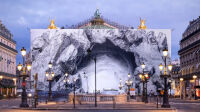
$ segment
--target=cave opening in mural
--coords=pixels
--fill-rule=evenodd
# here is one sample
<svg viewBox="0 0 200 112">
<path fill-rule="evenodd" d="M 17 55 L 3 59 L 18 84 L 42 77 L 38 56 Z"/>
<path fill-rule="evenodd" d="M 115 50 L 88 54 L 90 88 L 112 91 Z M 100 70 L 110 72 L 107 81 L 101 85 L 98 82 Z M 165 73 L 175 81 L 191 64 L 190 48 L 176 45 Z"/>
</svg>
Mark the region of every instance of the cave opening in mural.
<svg viewBox="0 0 200 112">
<path fill-rule="evenodd" d="M 170 45 L 171 34 L 170 30 L 160 30 L 150 29 L 146 30 L 124 29 L 31 29 L 31 45 L 32 65 L 32 69 L 31 73 L 33 76 L 36 72 L 39 75 L 38 84 L 39 89 L 46 91 L 48 90 L 48 84 L 45 77 L 45 73 L 48 69 L 48 63 L 50 60 L 53 64 L 52 70 L 55 74 L 55 79 L 52 86 L 53 91 L 57 91 L 66 89 L 66 82 L 62 81 L 67 77 L 65 77 L 65 73 L 71 74 L 66 78 L 71 79 L 76 78 L 78 79 L 79 86 L 77 90 L 79 92 L 94 92 L 94 79 L 95 69 L 94 56 L 97 60 L 97 88 L 102 94 L 106 90 L 114 90 L 119 91 L 119 82 L 121 78 L 124 86 L 125 82 L 128 78 L 128 73 L 130 73 L 132 78 L 133 82 L 132 88 L 136 88 L 138 85 L 140 90 L 142 85 L 140 82 L 138 74 L 142 72 L 141 64 L 144 62 L 146 65 L 145 71 L 151 74 L 148 84 L 148 91 L 156 92 L 156 87 L 155 83 L 163 83 L 160 79 L 158 65 L 163 62 L 162 55 L 162 49 L 166 47 L 171 51 L 171 43 Z M 88 49 L 91 49 L 91 55 L 89 56 L 87 52 Z M 125 85 L 122 89 L 124 93 L 126 89 Z"/>
</svg>

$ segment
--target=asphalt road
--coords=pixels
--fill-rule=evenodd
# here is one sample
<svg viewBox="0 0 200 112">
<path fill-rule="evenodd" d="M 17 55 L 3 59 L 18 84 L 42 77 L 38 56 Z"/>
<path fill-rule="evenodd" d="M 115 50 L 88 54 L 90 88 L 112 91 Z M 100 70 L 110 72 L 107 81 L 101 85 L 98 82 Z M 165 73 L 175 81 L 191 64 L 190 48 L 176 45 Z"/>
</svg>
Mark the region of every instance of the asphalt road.
<svg viewBox="0 0 200 112">
<path fill-rule="evenodd" d="M 172 112 L 174 111 L 153 110 L 56 110 L 58 111 L 54 110 L 40 110 L 40 111 L 36 110 L 22 110 L 12 109 L 8 109 L 11 108 L 18 107 L 20 105 L 20 101 L 22 100 L 18 99 L 8 99 L 6 100 L 0 100 L 0 112 L 42 112 L 42 111 L 45 112 L 95 112 L 93 111 L 98 112 Z M 191 101 L 177 100 L 171 100 L 170 103 L 172 107 L 177 109 L 176 112 L 200 112 L 200 101 L 198 102 Z"/>
<path fill-rule="evenodd" d="M 51 110 L 42 110 L 38 111 L 28 110 L 22 110 L 24 111 L 20 110 L 12 110 L 6 109 L 4 110 L 0 110 L 0 112 L 174 112 L 172 111 L 165 111 L 161 110 L 163 111 L 159 110 L 59 110 L 55 111 Z"/>
</svg>

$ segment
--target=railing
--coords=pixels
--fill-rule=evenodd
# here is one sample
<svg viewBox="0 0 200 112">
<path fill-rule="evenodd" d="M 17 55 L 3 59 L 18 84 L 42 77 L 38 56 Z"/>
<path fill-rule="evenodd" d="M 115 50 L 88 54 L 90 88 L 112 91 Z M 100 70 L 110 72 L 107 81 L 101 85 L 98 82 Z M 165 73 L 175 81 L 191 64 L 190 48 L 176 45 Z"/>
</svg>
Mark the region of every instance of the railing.
<svg viewBox="0 0 200 112">
<path fill-rule="evenodd" d="M 100 96 L 100 101 L 104 101 L 102 102 L 109 101 L 113 101 L 114 97 L 115 96 Z"/>
<path fill-rule="evenodd" d="M 67 101 L 68 100 L 68 96 L 69 92 L 67 91 L 52 91 L 52 100 L 55 101 Z M 48 91 L 41 91 L 39 92 L 38 93 L 38 100 L 39 102 L 43 102 L 48 101 Z"/>
</svg>

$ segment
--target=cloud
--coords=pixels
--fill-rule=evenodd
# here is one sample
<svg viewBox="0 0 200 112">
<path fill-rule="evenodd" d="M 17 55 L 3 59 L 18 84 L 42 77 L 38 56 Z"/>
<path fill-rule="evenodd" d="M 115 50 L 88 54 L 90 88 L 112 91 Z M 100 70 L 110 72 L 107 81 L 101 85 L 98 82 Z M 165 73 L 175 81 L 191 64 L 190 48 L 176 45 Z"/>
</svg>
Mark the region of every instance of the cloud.
<svg viewBox="0 0 200 112">
<path fill-rule="evenodd" d="M 17 23 L 22 26 L 27 26 L 28 24 L 27 20 L 22 16 L 17 20 Z"/>
</svg>

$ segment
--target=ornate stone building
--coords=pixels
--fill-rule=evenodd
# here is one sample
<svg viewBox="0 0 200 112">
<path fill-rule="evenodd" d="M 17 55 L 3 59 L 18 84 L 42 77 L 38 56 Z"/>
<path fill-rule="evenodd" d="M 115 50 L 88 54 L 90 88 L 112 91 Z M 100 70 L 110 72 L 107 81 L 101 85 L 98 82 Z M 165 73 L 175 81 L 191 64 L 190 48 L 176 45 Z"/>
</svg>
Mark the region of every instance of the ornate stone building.
<svg viewBox="0 0 200 112">
<path fill-rule="evenodd" d="M 16 79 L 17 81 L 16 74 L 16 58 L 17 52 L 16 47 L 16 43 L 13 39 L 13 36 L 9 31 L 2 23 L 0 20 L 0 95 L 3 96 L 12 96 L 16 94 Z"/>
<path fill-rule="evenodd" d="M 191 98 L 194 96 L 195 86 L 194 86 L 196 82 L 196 92 L 197 96 L 200 96 L 198 87 L 199 89 L 200 79 L 199 81 L 200 75 L 200 15 L 198 18 L 190 22 L 188 26 L 182 36 L 182 38 L 180 42 L 180 49 L 178 53 L 179 53 L 180 57 L 180 61 L 181 73 L 180 78 L 183 78 L 183 80 L 180 84 L 181 88 L 182 87 L 181 93 L 185 99 L 187 97 Z M 194 81 L 193 77 L 195 74 L 197 77 L 196 81 L 195 79 Z"/>
<path fill-rule="evenodd" d="M 179 77 L 181 72 L 180 71 L 180 61 L 178 60 L 174 60 L 173 62 L 172 60 L 173 69 L 172 67 L 171 76 L 172 76 L 171 79 L 172 77 L 171 82 L 169 81 L 171 84 L 170 88 L 171 86 L 171 90 L 174 90 L 172 92 L 173 96 L 177 97 L 180 96 L 180 82 Z"/>
</svg>

